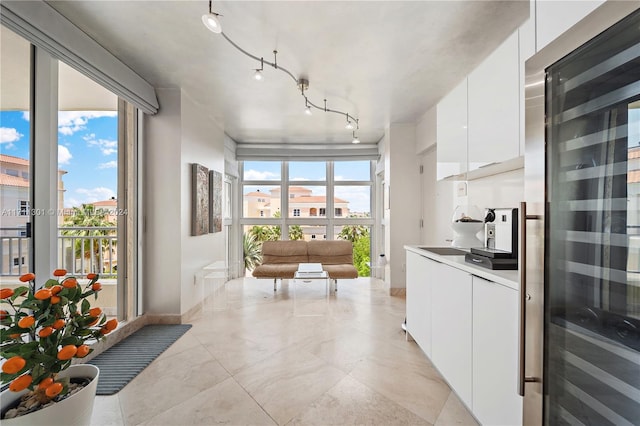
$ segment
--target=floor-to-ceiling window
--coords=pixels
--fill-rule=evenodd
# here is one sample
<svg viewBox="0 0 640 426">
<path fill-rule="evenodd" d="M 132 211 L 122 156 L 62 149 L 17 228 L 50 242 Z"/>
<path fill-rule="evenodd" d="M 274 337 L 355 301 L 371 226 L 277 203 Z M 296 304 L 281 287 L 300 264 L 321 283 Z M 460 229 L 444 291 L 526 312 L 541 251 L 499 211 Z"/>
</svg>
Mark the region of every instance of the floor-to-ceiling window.
<svg viewBox="0 0 640 426">
<path fill-rule="evenodd" d="M 252 261 L 256 256 L 263 241 L 274 240 L 323 240 L 344 239 L 354 242 L 354 263 L 361 276 L 370 276 L 371 243 L 374 220 L 371 213 L 373 184 L 372 173 L 373 161 L 358 161 L 243 161 L 240 166 L 242 179 L 242 223 L 245 265 L 248 270 L 252 269 Z"/>
<path fill-rule="evenodd" d="M 63 268 L 73 275 L 80 276 L 90 272 L 100 273 L 104 291 L 99 302 L 107 314 L 129 320 L 140 313 L 136 302 L 137 198 L 136 148 L 138 135 L 136 123 L 139 117 L 137 110 L 111 92 L 4 27 L 0 27 L 1 55 L 0 85 L 2 92 L 0 107 L 1 166 L 0 175 L 1 228 L 0 283 L 4 286 L 18 285 L 18 276 L 31 270 L 39 275 L 50 274 L 52 268 Z M 126 281 L 123 272 L 125 266 L 129 268 Z"/>
<path fill-rule="evenodd" d="M 0 98 L 0 204 L 1 208 L 0 219 L 0 285 L 18 285 L 17 277 L 31 270 L 31 241 L 29 228 L 31 209 L 31 149 L 30 136 L 31 130 L 30 113 L 30 43 L 6 28 L 0 26 L 0 90 L 2 94 Z"/>
</svg>

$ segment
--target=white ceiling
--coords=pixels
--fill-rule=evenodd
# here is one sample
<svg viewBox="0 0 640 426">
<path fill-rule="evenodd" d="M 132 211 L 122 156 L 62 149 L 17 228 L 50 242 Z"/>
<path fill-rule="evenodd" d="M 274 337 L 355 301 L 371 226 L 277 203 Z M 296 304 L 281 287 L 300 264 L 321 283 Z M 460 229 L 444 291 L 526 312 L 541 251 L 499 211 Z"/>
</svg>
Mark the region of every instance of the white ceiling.
<svg viewBox="0 0 640 426">
<path fill-rule="evenodd" d="M 360 119 L 360 139 L 366 143 L 377 143 L 390 122 L 413 122 L 440 99 L 528 17 L 529 1 L 470 1 L 215 1 L 212 8 L 220 14 L 224 33 L 251 54 L 273 61 L 273 50 L 278 49 L 278 64 L 310 81 L 309 99 L 320 106 L 326 97 L 328 107 L 350 113 Z M 266 67 L 264 82 L 252 80 L 253 70 L 260 64 L 234 49 L 222 36 L 211 33 L 202 24 L 200 16 L 208 11 L 208 1 L 88 1 L 51 1 L 47 2 L 157 88 L 180 88 L 222 125 L 226 133 L 239 142 L 341 142 L 350 142 L 352 133 L 344 129 L 346 117 L 317 111 L 310 117 L 302 114 L 304 102 L 293 80 L 282 72 Z"/>
</svg>

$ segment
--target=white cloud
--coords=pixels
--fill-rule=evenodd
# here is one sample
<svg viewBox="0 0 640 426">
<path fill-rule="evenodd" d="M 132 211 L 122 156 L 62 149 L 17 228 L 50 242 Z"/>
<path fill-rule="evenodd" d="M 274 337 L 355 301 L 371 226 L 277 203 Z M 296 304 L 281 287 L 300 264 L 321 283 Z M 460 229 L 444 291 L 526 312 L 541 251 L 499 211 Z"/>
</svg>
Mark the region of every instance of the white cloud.
<svg viewBox="0 0 640 426">
<path fill-rule="evenodd" d="M 101 169 L 117 168 L 117 161 L 113 160 L 115 161 L 111 161 L 104 163 L 99 164 L 98 168 Z"/>
<path fill-rule="evenodd" d="M 245 171 L 244 178 L 246 180 L 268 180 L 279 179 L 279 176 L 273 172 L 265 171 L 247 170 L 249 171 Z"/>
<path fill-rule="evenodd" d="M 106 200 L 116 196 L 115 192 L 109 188 L 103 187 L 90 188 L 92 189 L 80 188 L 76 189 L 75 193 L 78 195 L 79 199 L 71 198 L 65 204 L 65 205 L 69 204 L 71 206 L 79 206 L 83 204 Z M 72 201 L 78 204 L 71 204 L 71 200 Z"/>
<path fill-rule="evenodd" d="M 68 164 L 71 159 L 73 157 L 68 148 L 62 145 L 58 145 L 58 164 Z"/>
<path fill-rule="evenodd" d="M 61 134 L 69 136 L 78 131 L 85 129 L 87 123 L 90 119 L 104 117 L 117 117 L 117 111 L 59 111 L 58 116 L 58 130 Z"/>
<path fill-rule="evenodd" d="M 16 130 L 18 129 L 12 128 L 0 127 L 0 143 L 5 144 L 5 148 L 13 148 L 13 143 L 18 141 L 23 135 Z"/>
<path fill-rule="evenodd" d="M 87 143 L 88 146 L 97 146 L 101 150 L 102 154 L 106 156 L 117 153 L 117 140 L 97 139 L 94 133 L 83 136 L 83 138 Z"/>
<path fill-rule="evenodd" d="M 23 111 L 23 117 L 22 117 L 25 121 L 29 122 L 30 120 L 30 112 L 28 111 Z"/>
<path fill-rule="evenodd" d="M 349 202 L 349 210 L 353 212 L 370 212 L 370 188 L 367 186 L 335 186 L 335 196 Z"/>
</svg>

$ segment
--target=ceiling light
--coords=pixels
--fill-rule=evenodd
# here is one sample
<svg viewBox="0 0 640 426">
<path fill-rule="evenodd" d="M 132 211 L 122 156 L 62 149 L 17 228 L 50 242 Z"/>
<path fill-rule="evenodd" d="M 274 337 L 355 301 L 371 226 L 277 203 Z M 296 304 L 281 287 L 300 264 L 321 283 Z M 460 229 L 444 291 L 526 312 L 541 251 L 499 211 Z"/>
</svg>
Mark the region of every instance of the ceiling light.
<svg viewBox="0 0 640 426">
<path fill-rule="evenodd" d="M 346 115 L 347 123 L 345 127 L 348 130 L 354 130 L 354 128 L 353 124 L 350 119 L 348 112 Z"/>
<path fill-rule="evenodd" d="M 264 62 L 263 58 L 260 58 L 261 63 L 261 67 L 259 69 L 255 69 L 254 78 L 254 79 L 259 81 L 263 80 L 264 76 L 263 76 L 262 72 L 264 68 Z"/>
<path fill-rule="evenodd" d="M 355 132 L 352 132 L 353 136 L 352 143 L 355 144 L 359 144 L 360 142 L 359 138 L 355 135 Z"/>
<path fill-rule="evenodd" d="M 221 15 L 212 11 L 212 1 L 209 1 L 209 13 L 202 15 L 202 21 L 205 26 L 214 33 L 221 33 L 222 29 L 219 21 L 218 16 L 222 16 Z"/>
<path fill-rule="evenodd" d="M 312 115 L 312 110 L 311 112 L 310 106 L 307 105 L 304 111 L 306 115 Z"/>
</svg>

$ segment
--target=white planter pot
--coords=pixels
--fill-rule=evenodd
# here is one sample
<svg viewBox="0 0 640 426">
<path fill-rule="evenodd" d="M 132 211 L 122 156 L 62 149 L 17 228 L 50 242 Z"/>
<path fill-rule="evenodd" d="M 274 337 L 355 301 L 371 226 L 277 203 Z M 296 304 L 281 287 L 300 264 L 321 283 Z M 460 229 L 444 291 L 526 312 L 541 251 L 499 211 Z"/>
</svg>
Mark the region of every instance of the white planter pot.
<svg viewBox="0 0 640 426">
<path fill-rule="evenodd" d="M 98 367 L 88 364 L 79 364 L 70 367 L 59 375 L 59 377 L 88 377 L 92 379 L 90 383 L 77 393 L 61 401 L 43 409 L 13 419 L 1 420 L 2 426 L 16 426 L 20 425 L 31 426 L 51 426 L 55 425 L 66 426 L 82 426 L 89 425 L 91 418 L 98 380 L 99 372 Z M 2 411 L 23 395 L 27 390 L 15 393 L 8 390 L 1 393 L 1 401 Z"/>
</svg>

